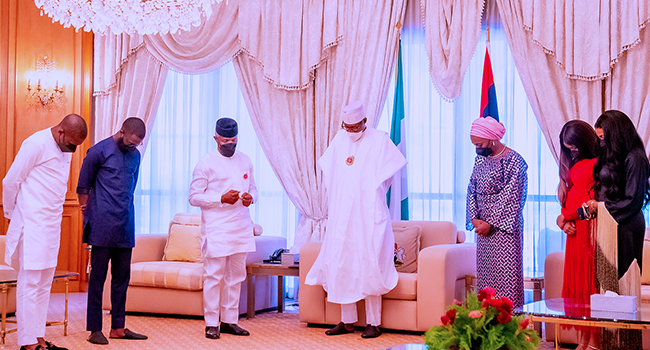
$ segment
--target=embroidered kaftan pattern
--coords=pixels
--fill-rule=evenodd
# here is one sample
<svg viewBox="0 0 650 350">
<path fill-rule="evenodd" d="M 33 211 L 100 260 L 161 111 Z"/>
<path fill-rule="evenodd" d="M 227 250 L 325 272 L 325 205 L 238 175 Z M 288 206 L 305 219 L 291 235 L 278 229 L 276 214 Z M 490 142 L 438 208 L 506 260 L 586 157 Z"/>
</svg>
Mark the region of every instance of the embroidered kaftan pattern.
<svg viewBox="0 0 650 350">
<path fill-rule="evenodd" d="M 492 231 L 487 237 L 477 236 L 477 288 L 482 289 L 489 286 L 496 290 L 497 296 L 510 298 L 515 308 L 524 304 L 523 280 L 523 209 L 527 194 L 527 165 L 523 157 L 512 149 L 497 157 L 489 157 L 477 156 L 468 187 L 467 194 L 466 229 L 473 230 L 472 219 L 480 219 L 492 225 Z"/>
</svg>

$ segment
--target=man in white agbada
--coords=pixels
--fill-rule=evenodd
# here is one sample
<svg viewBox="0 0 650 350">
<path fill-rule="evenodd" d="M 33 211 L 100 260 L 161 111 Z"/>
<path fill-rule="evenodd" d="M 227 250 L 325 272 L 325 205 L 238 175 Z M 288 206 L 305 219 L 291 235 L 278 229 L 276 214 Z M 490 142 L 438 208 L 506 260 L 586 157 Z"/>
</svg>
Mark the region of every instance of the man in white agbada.
<svg viewBox="0 0 650 350">
<path fill-rule="evenodd" d="M 56 126 L 36 132 L 24 140 L 11 166 L 3 180 L 3 192 L 2 197 L 4 216 L 10 221 L 7 233 L 5 253 L 5 262 L 18 271 L 16 297 L 17 337 L 21 349 L 64 349 L 44 340 L 45 327 L 51 287 L 59 252 L 62 217 L 72 154 L 87 136 L 87 126 L 83 118 L 75 114 L 69 114 Z"/>
<path fill-rule="evenodd" d="M 248 337 L 249 332 L 238 326 L 240 286 L 246 277 L 245 261 L 248 252 L 256 251 L 253 235 L 253 226 L 248 207 L 257 199 L 257 192 L 253 176 L 253 168 L 250 158 L 236 149 L 238 128 L 235 120 L 225 117 L 217 120 L 215 137 L 218 147 L 200 160 L 194 169 L 189 198 L 190 205 L 201 207 L 201 231 L 202 253 L 205 279 L 203 290 L 204 299 L 205 337 L 211 339 L 219 339 L 222 332 Z"/>
<path fill-rule="evenodd" d="M 393 175 L 406 164 L 406 160 L 385 132 L 367 127 L 362 103 L 355 100 L 342 109 L 342 127 L 317 163 L 323 172 L 328 199 L 328 220 L 325 238 L 316 261 L 306 277 L 306 285 L 322 285 L 327 292 L 328 302 L 341 304 L 341 323 L 326 332 L 327 336 L 353 332 L 353 324 L 358 321 L 356 306 L 357 301 L 365 298 L 367 326 L 361 336 L 365 338 L 373 338 L 380 335 L 382 295 L 388 292 L 396 286 L 398 277 L 394 264 L 394 239 L 389 211 L 386 204 L 386 194 Z"/>
</svg>

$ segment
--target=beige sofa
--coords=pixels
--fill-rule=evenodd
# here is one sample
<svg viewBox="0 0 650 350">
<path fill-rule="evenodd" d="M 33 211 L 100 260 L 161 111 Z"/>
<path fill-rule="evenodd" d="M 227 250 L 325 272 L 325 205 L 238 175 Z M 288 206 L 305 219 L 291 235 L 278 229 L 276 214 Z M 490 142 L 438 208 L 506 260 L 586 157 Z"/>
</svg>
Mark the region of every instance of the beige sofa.
<svg viewBox="0 0 650 350">
<path fill-rule="evenodd" d="M 126 312 L 136 312 L 203 316 L 203 268 L 201 262 L 163 261 L 168 234 L 149 234 L 147 235 L 136 235 L 136 243 L 132 257 L 132 273 L 127 295 Z M 256 276 L 255 281 L 255 310 L 262 310 L 277 307 L 277 279 L 270 276 Z M 249 263 L 262 261 L 277 249 L 286 247 L 286 239 L 281 237 L 261 235 L 255 237 L 256 251 L 248 254 L 246 262 Z M 182 213 L 176 215 L 170 225 L 170 231 L 174 224 L 200 226 L 200 214 L 192 214 Z M 244 315 L 247 310 L 247 284 L 243 281 L 241 288 L 239 312 Z M 111 309 L 110 294 L 110 272 L 104 288 L 103 307 L 106 311 Z"/>
<path fill-rule="evenodd" d="M 435 325 L 440 325 L 440 318 L 454 299 L 463 300 L 466 294 L 465 275 L 476 273 L 475 244 L 464 243 L 465 235 L 463 231 L 458 231 L 455 225 L 450 222 L 418 221 L 399 221 L 393 223 L 393 227 L 402 227 L 416 224 L 422 228 L 420 243 L 420 250 L 417 265 L 417 273 L 399 273 L 398 285 L 391 291 L 383 296 L 382 305 L 382 328 L 418 331 L 425 331 Z M 340 306 L 327 301 L 325 292 L 321 286 L 304 285 L 305 278 L 320 251 L 321 243 L 312 242 L 304 245 L 300 253 L 300 282 L 299 305 L 300 321 L 310 324 L 324 324 L 333 325 L 340 322 Z M 365 326 L 365 310 L 364 301 L 357 303 L 359 319 L 358 326 Z"/>
<path fill-rule="evenodd" d="M 544 280 L 544 299 L 560 298 L 563 284 L 563 279 L 565 251 L 551 253 L 546 257 L 544 271 L 545 271 Z M 646 229 L 643 252 L 641 284 L 641 302 L 643 306 L 650 306 L 650 229 Z M 577 334 L 574 330 L 560 329 L 559 339 L 561 343 L 578 343 Z M 547 323 L 545 327 L 547 341 L 554 341 L 555 333 L 555 328 L 553 324 Z M 650 331 L 644 331 L 643 337 L 644 349 L 650 349 Z"/>
<path fill-rule="evenodd" d="M 6 265 L 4 259 L 5 253 L 6 235 L 0 235 L 0 274 L 4 271 L 14 271 L 13 267 Z M 6 313 L 15 313 L 16 309 L 16 291 L 15 287 L 8 288 L 7 301 L 7 306 Z M 2 298 L 0 298 L 0 309 L 1 311 L 3 306 L 2 303 Z"/>
</svg>

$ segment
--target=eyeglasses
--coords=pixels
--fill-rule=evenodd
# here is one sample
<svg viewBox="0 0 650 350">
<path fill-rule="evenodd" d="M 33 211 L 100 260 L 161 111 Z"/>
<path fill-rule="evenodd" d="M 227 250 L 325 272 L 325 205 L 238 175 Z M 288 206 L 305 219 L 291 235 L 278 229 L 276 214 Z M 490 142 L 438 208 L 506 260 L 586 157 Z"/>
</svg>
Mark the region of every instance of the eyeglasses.
<svg viewBox="0 0 650 350">
<path fill-rule="evenodd" d="M 354 124 L 347 124 L 343 122 L 341 124 L 341 128 L 348 132 L 356 133 L 362 131 L 365 125 L 365 120 L 363 120 L 359 122 Z"/>
</svg>

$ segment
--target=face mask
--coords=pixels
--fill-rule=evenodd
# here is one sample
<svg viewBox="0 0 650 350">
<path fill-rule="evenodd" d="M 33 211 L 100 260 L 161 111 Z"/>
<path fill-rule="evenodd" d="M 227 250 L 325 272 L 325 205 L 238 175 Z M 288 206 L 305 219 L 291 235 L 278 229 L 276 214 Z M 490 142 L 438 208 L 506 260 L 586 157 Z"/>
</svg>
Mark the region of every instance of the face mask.
<svg viewBox="0 0 650 350">
<path fill-rule="evenodd" d="M 136 145 L 130 146 L 125 145 L 123 141 L 123 137 L 122 136 L 119 140 L 118 138 L 118 146 L 121 152 L 124 153 L 128 153 L 133 151 L 136 149 Z"/>
<path fill-rule="evenodd" d="M 492 149 L 488 147 L 477 147 L 476 149 L 476 153 L 479 155 L 486 157 L 492 154 Z"/>
<path fill-rule="evenodd" d="M 57 143 L 58 146 L 62 152 L 73 153 L 76 151 L 77 145 L 73 144 Z"/>
<path fill-rule="evenodd" d="M 365 131 L 364 129 L 364 131 L 355 133 L 349 132 L 347 132 L 349 137 L 351 138 L 352 142 L 357 142 L 363 135 Z"/>
<path fill-rule="evenodd" d="M 77 145 L 71 144 L 70 145 L 64 144 L 60 144 L 58 145 L 62 152 L 66 152 L 73 153 L 76 151 Z"/>
<path fill-rule="evenodd" d="M 235 152 L 236 147 L 237 143 L 227 143 L 219 146 L 219 150 L 222 155 L 226 157 L 232 157 Z"/>
</svg>

